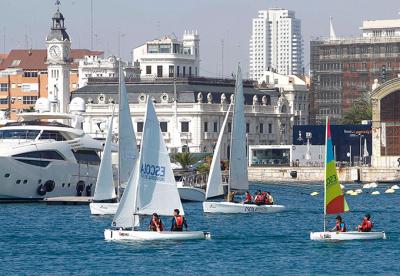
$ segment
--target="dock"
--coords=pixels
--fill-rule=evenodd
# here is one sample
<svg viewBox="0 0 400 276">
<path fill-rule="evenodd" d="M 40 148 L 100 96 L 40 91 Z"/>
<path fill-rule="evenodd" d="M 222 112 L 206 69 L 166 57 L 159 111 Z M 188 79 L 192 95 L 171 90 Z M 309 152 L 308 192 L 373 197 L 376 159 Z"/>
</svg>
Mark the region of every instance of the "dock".
<svg viewBox="0 0 400 276">
<path fill-rule="evenodd" d="M 62 197 L 54 197 L 44 198 L 43 201 L 45 203 L 48 205 L 87 205 L 91 202 L 92 202 L 93 197 L 79 196 L 81 197 L 75 196 L 64 196 Z"/>
</svg>

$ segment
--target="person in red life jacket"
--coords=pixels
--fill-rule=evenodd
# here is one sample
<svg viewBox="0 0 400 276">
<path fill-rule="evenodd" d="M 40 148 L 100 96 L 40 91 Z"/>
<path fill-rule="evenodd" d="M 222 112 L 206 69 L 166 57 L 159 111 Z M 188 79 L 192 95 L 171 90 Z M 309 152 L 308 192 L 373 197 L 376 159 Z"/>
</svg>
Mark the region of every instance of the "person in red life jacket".
<svg viewBox="0 0 400 276">
<path fill-rule="evenodd" d="M 331 231 L 340 232 L 347 232 L 347 228 L 345 222 L 343 221 L 341 216 L 339 214 L 336 218 L 336 223 L 335 227 L 331 229 Z"/>
<path fill-rule="evenodd" d="M 261 191 L 257 191 L 257 193 L 254 199 L 254 204 L 259 206 L 260 205 L 266 204 L 265 203 L 265 198 L 262 194 Z"/>
<path fill-rule="evenodd" d="M 149 230 L 151 231 L 155 231 L 159 232 L 163 231 L 163 229 L 164 227 L 162 222 L 161 219 L 157 213 L 153 213 L 152 218 L 149 225 Z"/>
<path fill-rule="evenodd" d="M 173 215 L 174 213 L 174 216 L 172 220 L 171 231 L 183 231 L 183 227 L 185 227 L 186 231 L 188 231 L 188 228 L 186 220 L 183 216 L 178 213 L 180 213 L 179 209 L 175 209 Z"/>
<path fill-rule="evenodd" d="M 366 214 L 363 219 L 362 223 L 359 225 L 358 226 L 358 231 L 361 232 L 370 232 L 372 230 L 373 226 L 373 224 L 370 219 L 371 218 L 370 214 Z"/>
<path fill-rule="evenodd" d="M 251 204 L 253 203 L 253 199 L 250 193 L 248 192 L 250 191 L 246 191 L 245 195 L 245 199 L 243 203 L 246 204 Z"/>
</svg>

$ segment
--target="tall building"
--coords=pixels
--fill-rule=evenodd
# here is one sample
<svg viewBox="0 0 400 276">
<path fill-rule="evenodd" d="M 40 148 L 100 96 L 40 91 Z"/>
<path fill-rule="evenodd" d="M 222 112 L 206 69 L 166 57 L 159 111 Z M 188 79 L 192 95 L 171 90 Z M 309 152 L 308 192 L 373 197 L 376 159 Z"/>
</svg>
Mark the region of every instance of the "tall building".
<svg viewBox="0 0 400 276">
<path fill-rule="evenodd" d="M 144 44 L 133 49 L 133 62 L 140 62 L 141 78 L 164 78 L 193 76 L 194 77 L 199 76 L 200 64 L 200 51 L 199 44 L 200 40 L 197 31 L 189 32 L 185 31 L 182 41 L 179 41 L 174 35 L 166 36 L 150 41 L 148 41 Z"/>
<path fill-rule="evenodd" d="M 275 71 L 280 74 L 287 75 L 298 75 L 302 74 L 303 66 L 303 47 L 301 31 L 301 21 L 295 18 L 295 12 L 289 10 L 277 8 L 263 10 L 258 12 L 258 16 L 252 20 L 252 33 L 250 41 L 250 52 L 249 56 L 250 60 L 249 69 L 250 78 L 254 80 L 261 78 L 266 70 L 270 69 Z"/>
<path fill-rule="evenodd" d="M 310 118 L 312 123 L 323 123 L 326 115 L 330 116 L 334 122 L 339 123 L 344 112 L 350 108 L 355 100 L 370 92 L 375 79 L 381 83 L 393 78 L 397 77 L 400 72 L 400 20 L 376 20 L 374 21 L 364 21 L 361 28 L 362 32 L 362 36 L 344 38 L 336 36 L 331 24 L 331 34 L 329 38 L 321 38 L 310 41 L 310 61 L 311 87 Z"/>
</svg>

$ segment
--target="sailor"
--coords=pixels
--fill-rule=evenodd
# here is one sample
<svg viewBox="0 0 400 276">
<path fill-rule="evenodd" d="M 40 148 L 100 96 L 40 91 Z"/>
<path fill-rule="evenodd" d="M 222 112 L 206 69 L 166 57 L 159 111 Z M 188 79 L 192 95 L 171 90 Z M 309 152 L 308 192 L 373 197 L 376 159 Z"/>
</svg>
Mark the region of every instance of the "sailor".
<svg viewBox="0 0 400 276">
<path fill-rule="evenodd" d="M 159 232 L 163 231 L 163 224 L 161 220 L 161 219 L 157 213 L 153 213 L 152 218 L 149 225 L 149 230 L 151 231 L 155 231 Z"/>
<path fill-rule="evenodd" d="M 257 191 L 257 194 L 255 195 L 254 202 L 256 205 L 261 205 L 265 204 L 265 198 L 262 194 L 261 191 Z"/>
<path fill-rule="evenodd" d="M 252 201 L 253 199 L 250 193 L 248 192 L 250 191 L 246 191 L 245 196 L 245 201 L 242 203 L 246 204 L 250 204 L 254 203 Z"/>
<path fill-rule="evenodd" d="M 173 212 L 174 218 L 173 216 L 171 227 L 171 231 L 183 231 L 183 225 L 185 228 L 187 232 L 188 230 L 188 228 L 186 220 L 183 216 L 178 213 L 180 213 L 179 209 L 174 209 L 174 214 Z"/>
<path fill-rule="evenodd" d="M 369 232 L 371 231 L 373 227 L 373 222 L 369 219 L 371 218 L 370 214 L 366 214 L 363 219 L 362 223 L 359 225 L 358 226 L 358 231 L 361 232 Z"/>
<path fill-rule="evenodd" d="M 272 205 L 274 204 L 274 200 L 270 192 L 267 192 L 266 197 L 266 204 L 268 205 Z"/>
<path fill-rule="evenodd" d="M 227 196 L 227 200 L 228 202 L 232 202 L 236 203 L 235 198 L 236 192 L 234 191 L 230 191 L 232 192 L 229 192 Z"/>
<path fill-rule="evenodd" d="M 331 231 L 340 232 L 347 232 L 347 228 L 345 222 L 343 221 L 341 216 L 339 214 L 336 218 L 336 223 L 335 227 L 331 229 Z"/>
</svg>

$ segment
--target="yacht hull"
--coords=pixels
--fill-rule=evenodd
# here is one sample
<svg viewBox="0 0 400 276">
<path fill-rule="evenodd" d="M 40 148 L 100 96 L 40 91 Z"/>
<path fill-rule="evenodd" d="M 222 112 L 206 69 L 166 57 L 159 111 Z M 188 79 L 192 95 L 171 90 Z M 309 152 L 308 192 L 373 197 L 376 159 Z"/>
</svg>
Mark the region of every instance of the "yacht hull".
<svg viewBox="0 0 400 276">
<path fill-rule="evenodd" d="M 143 231 L 119 230 L 105 229 L 104 236 L 106 241 L 148 241 L 161 240 L 159 241 L 166 240 L 177 240 L 175 241 L 184 240 L 191 240 L 210 239 L 211 237 L 209 232 L 198 231 L 176 232 L 162 231 L 164 232 Z"/>
<path fill-rule="evenodd" d="M 119 204 L 119 202 L 111 203 L 91 202 L 89 205 L 91 214 L 94 215 L 114 215 L 116 212 L 118 208 Z"/>
<path fill-rule="evenodd" d="M 253 204 L 248 204 L 228 202 L 216 202 L 204 201 L 203 204 L 203 211 L 206 213 L 223 213 L 228 214 L 243 213 L 276 213 L 285 211 L 285 206 L 281 205 L 260 205 L 260 206 Z"/>
<path fill-rule="evenodd" d="M 328 241 L 333 242 L 338 241 L 359 240 L 367 240 L 386 239 L 386 235 L 385 232 L 361 232 L 351 231 L 349 232 L 311 232 L 310 234 L 310 238 L 311 240 L 322 241 Z"/>
<path fill-rule="evenodd" d="M 75 196 L 79 195 L 91 196 L 95 187 L 98 165 L 79 164 L 69 161 L 57 160 L 50 162 L 46 167 L 42 167 L 28 164 L 16 160 L 12 157 L 3 157 L 0 157 L 0 202 L 38 201 L 48 197 Z M 40 190 L 40 187 L 46 185 L 49 181 L 55 183 L 50 185 L 50 189 L 44 189 Z M 86 193 L 86 187 L 91 184 L 90 195 Z M 78 185 L 80 185 L 80 192 L 78 192 Z"/>
</svg>

